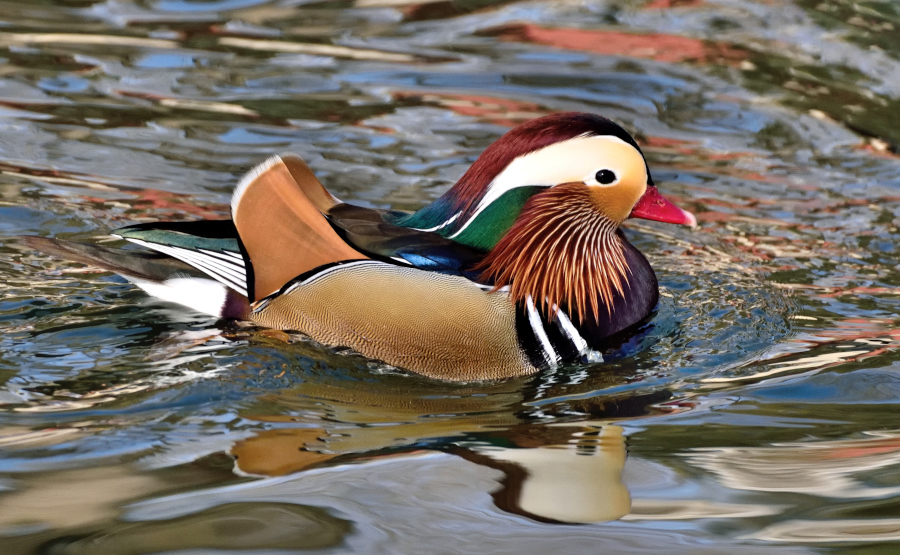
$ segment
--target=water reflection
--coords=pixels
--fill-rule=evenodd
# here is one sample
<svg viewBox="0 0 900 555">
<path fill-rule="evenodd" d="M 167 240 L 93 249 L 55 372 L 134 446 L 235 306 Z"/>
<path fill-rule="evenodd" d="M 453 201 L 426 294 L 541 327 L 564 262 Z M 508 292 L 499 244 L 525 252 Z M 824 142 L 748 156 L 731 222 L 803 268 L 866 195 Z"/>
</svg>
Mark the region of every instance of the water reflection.
<svg viewBox="0 0 900 555">
<path fill-rule="evenodd" d="M 593 426 L 582 423 L 536 429 L 532 426 L 521 426 L 502 434 L 491 434 L 471 442 L 460 443 L 452 452 L 468 460 L 501 470 L 505 475 L 501 482 L 503 488 L 491 494 L 500 509 L 549 522 L 574 523 L 588 523 L 615 520 L 629 513 L 632 499 L 621 479 L 626 453 L 622 427 L 610 424 Z"/>
<path fill-rule="evenodd" d="M 74 470 L 20 477 L 17 481 L 14 492 L 6 494 L 0 513 L 0 533 L 4 536 L 14 536 L 33 533 L 47 529 L 68 529 L 100 524 L 114 519 L 122 502 L 133 500 L 152 492 L 162 489 L 158 481 L 152 477 L 136 474 L 125 467 L 106 467 Z"/>
<path fill-rule="evenodd" d="M 842 440 L 776 444 L 767 447 L 749 448 L 721 448 L 699 449 L 685 455 L 691 463 L 716 474 L 726 486 L 743 490 L 793 492 L 836 498 L 885 497 L 900 494 L 900 487 L 869 487 L 854 477 L 883 468 L 900 464 L 900 433 L 892 431 L 865 434 L 876 437 Z"/>
<path fill-rule="evenodd" d="M 498 508 L 546 522 L 583 523 L 616 520 L 630 511 L 630 496 L 621 479 L 625 458 L 625 446 L 621 428 L 614 425 L 587 426 L 583 423 L 549 427 L 523 424 L 502 431 L 467 433 L 465 440 L 453 441 L 431 435 L 441 432 L 426 425 L 417 430 L 414 426 L 368 427 L 346 429 L 341 433 L 323 428 L 292 428 L 266 431 L 237 443 L 229 452 L 236 457 L 236 470 L 243 474 L 278 476 L 330 464 L 346 463 L 354 459 L 438 450 L 453 454 L 474 463 L 500 470 L 504 475 L 500 488 L 491 494 Z M 398 442 L 411 442 L 408 446 L 396 447 Z M 351 446 L 358 450 L 352 453 L 347 451 Z M 456 432 L 463 432 L 456 421 Z"/>
<path fill-rule="evenodd" d="M 896 407 L 900 395 L 898 263 L 900 64 L 897 4 L 883 0 L 794 0 L 775 2 L 668 0 L 576 2 L 361 0 L 342 2 L 80 0 L 65 2 L 0 1 L 0 471 L 0 552 L 56 552 L 316 549 L 359 553 L 606 552 L 799 553 L 825 548 L 892 551 L 897 540 Z M 84 240 L 134 221 L 225 217 L 234 178 L 275 151 L 299 151 L 339 197 L 372 206 L 416 210 L 441 194 L 494 138 L 515 123 L 558 110 L 596 111 L 620 121 L 638 138 L 664 191 L 696 213 L 703 225 L 690 235 L 649 225 L 626 231 L 657 269 L 664 295 L 652 325 L 623 345 L 610 346 L 603 367 L 572 368 L 528 380 L 450 387 L 393 373 L 390 368 L 289 338 L 230 329 L 149 301 L 116 278 L 25 251 L 14 236 L 36 234 Z"/>
<path fill-rule="evenodd" d="M 65 537 L 51 539 L 39 545 L 36 549 L 54 553 L 73 554 L 114 553 L 123 555 L 194 550 L 234 550 L 289 551 L 321 550 L 340 546 L 352 528 L 352 523 L 332 515 L 320 508 L 288 503 L 259 503 L 248 502 L 220 505 L 191 515 L 153 522 L 132 523 L 113 525 L 103 532 L 82 537 Z"/>
<path fill-rule="evenodd" d="M 769 527 L 749 537 L 753 539 L 775 542 L 804 543 L 820 544 L 825 543 L 840 544 L 894 542 L 900 540 L 900 519 L 892 518 L 862 520 L 832 520 L 816 521 L 792 520 Z"/>
<path fill-rule="evenodd" d="M 273 550 L 321 549 L 340 545 L 351 529 L 351 523 L 320 508 L 293 503 L 226 503 L 190 514 L 157 521 L 127 522 L 120 521 L 121 506 L 145 497 L 163 494 L 178 486 L 179 481 L 198 481 L 184 472 L 178 479 L 139 472 L 127 465 L 86 469 L 38 473 L 20 477 L 15 485 L 16 492 L 6 495 L 0 513 L 0 536 L 4 537 L 4 549 L 10 553 L 45 552 L 71 554 L 105 553 L 130 554 L 197 549 L 240 549 Z"/>
<path fill-rule="evenodd" d="M 598 522 L 616 519 L 629 512 L 630 497 L 620 478 L 626 457 L 623 429 L 610 421 L 642 415 L 676 412 L 684 408 L 665 404 L 671 395 L 665 390 L 611 397 L 589 394 L 597 388 L 621 382 L 621 377 L 599 372 L 574 383 L 547 383 L 543 377 L 472 386 L 443 384 L 397 374 L 384 374 L 377 381 L 353 371 L 345 376 L 311 376 L 295 387 L 262 397 L 242 414 L 246 419 L 267 424 L 266 428 L 236 442 L 228 452 L 235 457 L 235 471 L 244 476 L 286 476 L 319 468 L 435 451 L 455 455 L 468 461 L 502 471 L 501 487 L 491 494 L 499 508 L 545 522 Z M 537 394 L 542 400 L 538 409 L 530 405 Z"/>
</svg>

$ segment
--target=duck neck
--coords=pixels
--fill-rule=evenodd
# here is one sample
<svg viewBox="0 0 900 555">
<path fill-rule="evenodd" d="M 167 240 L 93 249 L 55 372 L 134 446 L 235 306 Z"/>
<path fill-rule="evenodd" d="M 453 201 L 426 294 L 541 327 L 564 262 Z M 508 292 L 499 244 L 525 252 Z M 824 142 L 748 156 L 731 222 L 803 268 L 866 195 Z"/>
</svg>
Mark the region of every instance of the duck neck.
<svg viewBox="0 0 900 555">
<path fill-rule="evenodd" d="M 453 200 L 453 189 L 446 194 L 415 213 L 398 217 L 391 223 L 424 231 L 430 231 L 470 247 L 486 252 L 492 249 L 511 228 L 527 202 L 531 197 L 548 188 L 544 186 L 523 186 L 508 190 L 488 204 L 482 206 L 475 204 L 467 208 L 455 208 L 458 203 Z"/>
</svg>

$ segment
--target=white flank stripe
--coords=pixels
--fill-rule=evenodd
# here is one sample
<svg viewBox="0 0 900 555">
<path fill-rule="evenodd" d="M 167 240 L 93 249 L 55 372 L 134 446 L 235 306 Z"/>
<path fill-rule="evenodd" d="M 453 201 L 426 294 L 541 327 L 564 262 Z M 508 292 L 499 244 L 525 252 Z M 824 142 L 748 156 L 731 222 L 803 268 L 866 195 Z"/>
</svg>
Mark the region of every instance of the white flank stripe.
<svg viewBox="0 0 900 555">
<path fill-rule="evenodd" d="M 566 313 L 554 305 L 558 319 L 564 332 L 576 348 L 580 354 L 583 354 L 589 350 L 588 344 L 580 334 L 569 318 Z"/>
<path fill-rule="evenodd" d="M 161 245 L 156 245 L 156 249 L 160 252 L 164 253 L 184 261 L 188 263 L 208 270 L 237 283 L 245 282 L 245 272 L 236 269 L 222 264 L 218 259 L 206 256 L 199 252 L 177 247 Z"/>
<path fill-rule="evenodd" d="M 204 278 L 176 278 L 167 280 L 163 282 L 156 282 L 131 278 L 127 278 L 134 284 L 153 296 L 169 302 L 173 302 L 212 316 L 220 317 L 226 300 L 227 290 L 220 282 Z"/>
<path fill-rule="evenodd" d="M 219 266 L 211 262 L 209 258 L 203 258 L 195 255 L 182 252 L 180 253 L 176 251 L 176 254 L 180 254 L 181 259 L 193 265 L 199 269 L 204 269 L 209 273 L 213 274 L 213 276 L 225 281 L 227 284 L 240 287 L 245 281 L 242 277 L 234 275 L 231 271 L 226 270 Z"/>
<path fill-rule="evenodd" d="M 205 272 L 212 277 L 233 288 L 245 294 L 245 286 L 243 281 L 229 274 L 221 272 L 217 267 L 210 265 L 206 259 L 195 259 L 184 255 L 181 259 L 188 263 Z"/>
<path fill-rule="evenodd" d="M 545 359 L 551 368 L 557 368 L 560 358 L 554 350 L 547 334 L 543 327 L 540 316 L 537 312 L 532 298 L 529 294 L 526 298 L 526 306 L 528 314 L 529 322 L 544 352 Z"/>
<path fill-rule="evenodd" d="M 243 294 L 246 294 L 241 285 L 230 276 L 219 272 L 215 268 L 208 265 L 205 260 L 199 260 L 184 256 L 176 257 L 190 264 L 210 276 L 226 285 L 235 289 Z"/>
<path fill-rule="evenodd" d="M 149 243 L 147 246 L 169 255 L 183 260 L 190 263 L 197 262 L 216 270 L 220 273 L 226 274 L 240 282 L 245 281 L 246 272 L 243 266 L 238 266 L 230 261 L 206 255 L 206 251 L 200 250 L 196 251 L 179 247 Z"/>
<path fill-rule="evenodd" d="M 179 253 L 186 258 L 189 258 L 204 264 L 217 272 L 228 276 L 238 282 L 245 280 L 246 273 L 243 269 L 239 269 L 227 263 L 223 263 L 220 259 L 206 256 L 199 252 L 187 249 L 183 249 L 176 247 L 170 247 L 172 251 Z"/>
<path fill-rule="evenodd" d="M 388 267 L 391 266 L 382 262 L 368 260 L 346 263 L 329 267 L 309 277 L 302 281 L 295 283 L 283 292 L 286 294 L 298 287 L 312 283 L 334 272 L 364 265 L 372 265 Z"/>
<path fill-rule="evenodd" d="M 242 254 L 228 251 L 222 251 L 222 255 L 223 254 L 232 258 L 236 261 L 243 267 L 245 264 L 244 259 Z"/>
</svg>

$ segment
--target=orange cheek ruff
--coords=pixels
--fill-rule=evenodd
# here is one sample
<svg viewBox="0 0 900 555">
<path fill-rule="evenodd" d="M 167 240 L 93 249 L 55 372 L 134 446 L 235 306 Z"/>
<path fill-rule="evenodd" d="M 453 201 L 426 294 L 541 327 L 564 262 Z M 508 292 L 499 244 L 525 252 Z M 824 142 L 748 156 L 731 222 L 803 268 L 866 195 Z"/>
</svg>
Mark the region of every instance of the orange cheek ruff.
<svg viewBox="0 0 900 555">
<path fill-rule="evenodd" d="M 509 284 L 511 300 L 518 303 L 531 296 L 536 305 L 542 306 L 549 314 L 562 307 L 581 322 L 588 318 L 598 320 L 602 304 L 611 314 L 614 294 L 622 295 L 629 276 L 622 245 L 615 232 L 618 224 L 598 211 L 591 188 L 581 183 L 568 183 L 553 187 L 530 198 L 510 230 L 475 269 L 482 271 L 481 279 L 494 280 L 495 290 Z"/>
<path fill-rule="evenodd" d="M 606 187 L 581 185 L 588 189 L 591 200 L 598 211 L 617 224 L 621 224 L 631 213 L 634 206 L 645 192 L 647 188 L 645 182 L 633 179 L 625 180 L 614 186 Z"/>
</svg>

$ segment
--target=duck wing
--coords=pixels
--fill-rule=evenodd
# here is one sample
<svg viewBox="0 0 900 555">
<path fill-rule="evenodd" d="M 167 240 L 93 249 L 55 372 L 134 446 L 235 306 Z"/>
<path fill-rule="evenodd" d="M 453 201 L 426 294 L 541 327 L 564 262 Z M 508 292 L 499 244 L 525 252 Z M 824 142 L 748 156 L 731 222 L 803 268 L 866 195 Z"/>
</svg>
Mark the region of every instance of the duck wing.
<svg viewBox="0 0 900 555">
<path fill-rule="evenodd" d="M 275 156 L 251 171 L 238 185 L 233 195 L 231 205 L 232 217 L 240 240 L 247 272 L 248 298 L 252 302 L 278 291 L 289 281 L 318 267 L 347 260 L 361 260 L 369 258 L 356 250 L 338 235 L 323 212 L 338 202 L 319 183 L 305 165 L 308 174 L 297 174 L 298 166 L 290 166 L 281 156 Z"/>
<path fill-rule="evenodd" d="M 41 237 L 27 236 L 21 238 L 26 245 L 56 257 L 98 267 L 121 275 L 151 295 L 168 301 L 177 303 L 216 317 L 245 319 L 249 316 L 250 308 L 245 296 L 226 286 L 219 280 L 207 279 L 192 265 L 160 252 L 141 252 Z"/>
<path fill-rule="evenodd" d="M 186 222 L 156 222 L 133 225 L 112 231 L 111 234 L 181 261 L 222 283 L 242 295 L 247 296 L 247 276 L 246 267 L 235 225 L 231 220 L 202 220 Z"/>
<path fill-rule="evenodd" d="M 373 258 L 425 270 L 464 277 L 476 281 L 477 273 L 470 271 L 484 256 L 483 252 L 434 233 L 417 230 L 393 224 L 384 219 L 388 212 L 342 203 L 334 206 L 327 213 L 328 218 L 335 229 L 348 243 Z"/>
<path fill-rule="evenodd" d="M 237 186 L 232 199 L 232 220 L 144 223 L 114 230 L 114 235 L 182 261 L 248 298 L 252 302 L 276 292 L 293 279 L 316 268 L 349 260 L 377 259 L 388 263 L 474 279 L 478 276 L 470 270 L 480 261 L 485 253 L 436 234 L 403 227 L 387 221 L 388 212 L 342 203 L 325 189 L 302 159 L 294 155 L 279 155 L 271 158 L 248 173 Z"/>
<path fill-rule="evenodd" d="M 208 220 L 189 222 L 159 222 L 139 224 L 114 230 L 113 235 L 182 261 L 251 300 L 275 292 L 285 283 L 297 275 L 317 266 L 338 260 L 363 258 L 337 236 L 322 214 L 339 201 L 323 187 L 303 160 L 296 155 L 285 154 L 273 157 L 249 172 L 238 185 L 232 199 L 232 220 Z"/>
</svg>

